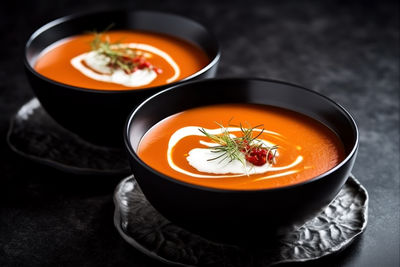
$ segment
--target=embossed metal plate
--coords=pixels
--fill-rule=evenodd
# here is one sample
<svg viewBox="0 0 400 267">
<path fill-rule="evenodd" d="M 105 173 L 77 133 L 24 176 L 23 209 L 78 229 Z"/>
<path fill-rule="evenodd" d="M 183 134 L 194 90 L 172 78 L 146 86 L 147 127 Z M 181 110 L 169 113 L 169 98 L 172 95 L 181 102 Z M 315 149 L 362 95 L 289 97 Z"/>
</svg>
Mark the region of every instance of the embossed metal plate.
<svg viewBox="0 0 400 267">
<path fill-rule="evenodd" d="M 314 260 L 341 250 L 348 246 L 355 237 L 364 231 L 367 223 L 368 205 L 368 195 L 366 189 L 351 175 L 335 199 L 317 216 L 298 229 L 290 233 L 286 237 L 267 247 L 249 250 L 240 246 L 230 245 L 213 242 L 185 230 L 168 221 L 155 210 L 145 198 L 133 176 L 126 178 L 120 182 L 115 191 L 114 198 L 115 207 L 114 222 L 116 227 L 123 238 L 134 247 L 151 257 L 165 263 L 174 264 L 178 266 L 253 266 L 267 266 L 287 262 L 300 262 Z"/>
<path fill-rule="evenodd" d="M 73 133 L 63 128 L 50 117 L 41 106 L 38 99 L 34 98 L 22 106 L 16 114 L 11 120 L 10 127 L 7 137 L 7 141 L 9 145 L 14 151 L 23 156 L 43 164 L 45 164 L 64 171 L 79 174 L 91 174 L 100 175 L 127 174 L 130 172 L 129 165 L 125 152 L 121 149 L 110 148 L 94 145 L 82 139 Z"/>
</svg>

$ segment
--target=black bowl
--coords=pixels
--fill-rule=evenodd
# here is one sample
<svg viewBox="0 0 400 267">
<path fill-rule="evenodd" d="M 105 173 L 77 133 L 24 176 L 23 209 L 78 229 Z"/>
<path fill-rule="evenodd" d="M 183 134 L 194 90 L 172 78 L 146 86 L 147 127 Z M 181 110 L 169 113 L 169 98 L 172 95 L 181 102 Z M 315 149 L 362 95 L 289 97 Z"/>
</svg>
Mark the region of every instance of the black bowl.
<svg viewBox="0 0 400 267">
<path fill-rule="evenodd" d="M 161 214 L 171 221 L 189 230 L 209 238 L 230 242 L 255 240 L 266 235 L 272 237 L 286 233 L 288 229 L 301 226 L 305 221 L 313 217 L 335 197 L 345 182 L 352 168 L 358 148 L 358 130 L 354 120 L 346 110 L 331 100 L 313 91 L 289 83 L 260 79 L 212 79 L 182 84 L 163 91 L 149 98 L 132 112 L 127 122 L 125 130 L 125 143 L 130 155 L 129 158 L 134 175 L 147 199 Z M 344 160 L 334 168 L 319 176 L 298 184 L 274 189 L 254 190 L 231 190 L 210 188 L 186 183 L 157 172 L 141 160 L 136 153 L 141 138 L 153 125 L 170 115 L 195 107 L 222 103 L 250 103 L 277 106 L 301 113 L 320 121 L 334 131 L 340 138 L 344 145 L 346 155 Z"/>
<path fill-rule="evenodd" d="M 44 108 L 58 123 L 89 141 L 100 144 L 116 146 L 122 146 L 122 132 L 125 120 L 131 110 L 138 104 L 153 94 L 172 85 L 171 84 L 143 89 L 116 91 L 108 91 L 82 88 L 71 86 L 54 81 L 41 75 L 35 71 L 33 67 L 41 51 L 58 40 L 95 29 L 101 30 L 107 28 L 110 24 L 114 25 L 113 29 L 134 29 L 166 34 L 183 39 L 195 44 L 204 50 L 210 59 L 210 63 L 198 72 L 178 82 L 211 77 L 215 76 L 220 54 L 218 42 L 202 25 L 190 19 L 171 14 L 147 11 L 125 11 L 120 10 L 114 11 L 75 15 L 64 17 L 53 21 L 43 26 L 33 33 L 27 42 L 25 49 L 25 68 L 32 88 Z"/>
</svg>

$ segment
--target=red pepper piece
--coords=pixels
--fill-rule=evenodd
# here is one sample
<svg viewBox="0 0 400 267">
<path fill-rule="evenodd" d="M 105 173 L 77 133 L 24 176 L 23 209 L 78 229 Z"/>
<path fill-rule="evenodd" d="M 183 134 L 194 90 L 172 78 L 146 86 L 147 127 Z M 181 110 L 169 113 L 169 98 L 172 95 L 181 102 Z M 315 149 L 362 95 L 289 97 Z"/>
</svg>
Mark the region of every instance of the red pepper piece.
<svg viewBox="0 0 400 267">
<path fill-rule="evenodd" d="M 144 62 L 139 64 L 138 67 L 139 69 L 150 68 L 152 66 L 151 63 L 150 63 L 146 61 Z"/>
<path fill-rule="evenodd" d="M 146 60 L 145 59 L 143 56 L 138 56 L 132 59 L 133 62 L 141 64 L 142 63 Z"/>
<path fill-rule="evenodd" d="M 163 70 L 161 68 L 153 67 L 153 70 L 158 74 L 162 74 L 163 72 Z"/>
<path fill-rule="evenodd" d="M 268 162 L 272 162 L 274 158 L 274 154 L 271 150 L 268 154 L 267 158 L 268 160 Z"/>
<path fill-rule="evenodd" d="M 252 148 L 246 155 L 245 157 L 247 161 L 248 161 L 254 165 L 259 166 L 261 166 L 265 164 L 267 160 L 267 151 L 264 149 L 256 148 Z"/>
</svg>

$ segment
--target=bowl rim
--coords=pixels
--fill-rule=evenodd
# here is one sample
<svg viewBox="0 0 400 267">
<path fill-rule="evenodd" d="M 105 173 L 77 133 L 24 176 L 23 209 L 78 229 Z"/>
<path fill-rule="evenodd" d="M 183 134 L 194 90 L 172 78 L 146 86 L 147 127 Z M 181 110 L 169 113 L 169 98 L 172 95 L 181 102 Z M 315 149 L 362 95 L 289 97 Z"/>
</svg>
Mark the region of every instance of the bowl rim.
<svg viewBox="0 0 400 267">
<path fill-rule="evenodd" d="M 217 78 L 205 79 L 198 81 L 187 82 L 170 87 L 151 96 L 144 101 L 131 112 L 128 117 L 125 124 L 123 136 L 125 147 L 130 155 L 144 168 L 158 176 L 169 181 L 180 185 L 189 187 L 193 189 L 219 193 L 240 193 L 276 191 L 292 189 L 298 187 L 320 180 L 334 172 L 351 160 L 357 151 L 359 146 L 359 132 L 358 127 L 352 115 L 342 106 L 326 96 L 320 93 L 302 86 L 287 82 L 278 80 L 265 78 L 243 77 L 238 78 L 232 77 Z M 281 84 L 298 88 L 314 94 L 327 100 L 343 112 L 343 113 L 350 121 L 354 128 L 355 140 L 354 144 L 347 156 L 338 164 L 334 167 L 323 173 L 310 179 L 294 184 L 280 187 L 257 189 L 229 189 L 209 187 L 185 182 L 162 173 L 154 169 L 143 161 L 140 158 L 134 150 L 130 141 L 130 129 L 132 124 L 131 122 L 138 111 L 148 102 L 162 94 L 176 90 L 183 86 L 189 86 L 194 83 L 216 82 L 220 81 L 237 81 L 264 82 Z"/>
<path fill-rule="evenodd" d="M 40 79 L 57 86 L 63 87 L 72 90 L 86 92 L 105 94 L 124 94 L 131 93 L 135 91 L 139 92 L 149 90 L 156 90 L 160 88 L 165 88 L 165 86 L 174 86 L 186 81 L 196 78 L 206 72 L 213 67 L 219 62 L 221 55 L 221 46 L 214 33 L 212 33 L 209 29 L 199 22 L 191 18 L 180 15 L 175 13 L 144 9 L 133 9 L 131 8 L 126 10 L 121 8 L 115 8 L 113 9 L 104 9 L 93 11 L 83 12 L 79 12 L 64 16 L 50 21 L 36 29 L 30 36 L 26 42 L 25 42 L 23 59 L 25 67 L 33 74 Z M 210 59 L 210 62 L 200 70 L 187 77 L 171 83 L 148 87 L 144 88 L 116 90 L 106 89 L 98 89 L 86 88 L 70 85 L 53 80 L 39 73 L 32 67 L 27 58 L 28 50 L 30 48 L 31 44 L 39 35 L 53 27 L 69 21 L 91 15 L 100 15 L 107 13 L 124 13 L 128 14 L 141 13 L 145 13 L 153 15 L 166 15 L 173 17 L 190 21 L 204 29 L 216 47 L 216 53 L 214 57 Z M 204 50 L 201 46 L 200 49 Z"/>
</svg>

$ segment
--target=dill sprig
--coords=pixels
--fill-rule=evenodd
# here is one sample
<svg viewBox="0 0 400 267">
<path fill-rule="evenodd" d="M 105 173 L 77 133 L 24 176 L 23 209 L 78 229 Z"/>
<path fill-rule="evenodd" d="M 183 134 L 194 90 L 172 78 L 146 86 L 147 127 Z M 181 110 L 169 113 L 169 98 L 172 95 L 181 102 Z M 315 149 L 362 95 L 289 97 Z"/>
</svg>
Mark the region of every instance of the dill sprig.
<svg viewBox="0 0 400 267">
<path fill-rule="evenodd" d="M 258 139 L 264 132 L 264 127 L 256 135 L 253 130 L 263 126 L 264 125 L 258 125 L 254 127 L 245 128 L 241 123 L 236 127 L 240 128 L 241 136 L 237 137 L 231 135 L 225 127 L 218 123 L 217 123 L 222 129 L 222 133 L 218 135 L 210 134 L 203 128 L 198 130 L 218 145 L 217 146 L 210 147 L 212 153 L 216 153 L 220 154 L 216 157 L 207 160 L 210 161 L 220 159 L 221 162 L 229 158 L 229 161 L 238 160 L 246 167 L 246 160 L 254 164 L 254 159 L 251 158 L 258 155 L 254 155 L 256 154 L 264 153 L 265 161 L 273 164 L 275 161 L 276 152 L 279 146 L 266 146 L 263 142 Z"/>
<path fill-rule="evenodd" d="M 223 130 L 220 135 L 214 135 L 209 133 L 203 128 L 199 129 L 199 131 L 216 143 L 220 145 L 211 147 L 211 152 L 221 154 L 218 156 L 207 160 L 210 161 L 220 159 L 221 162 L 228 158 L 230 162 L 234 160 L 238 160 L 245 165 L 245 160 L 242 153 L 240 151 L 240 143 L 235 140 L 238 138 L 233 138 L 224 126 L 218 124 Z"/>
<path fill-rule="evenodd" d="M 111 43 L 108 36 L 103 37 L 103 32 L 99 33 L 95 32 L 94 34 L 94 38 L 90 44 L 93 51 L 95 51 L 99 54 L 104 56 L 109 59 L 108 66 L 112 68 L 112 69 L 116 69 L 120 68 L 127 73 L 131 73 L 139 64 L 139 60 L 134 61 L 137 57 L 137 53 L 135 49 L 125 48 L 119 46 L 119 43 Z"/>
<path fill-rule="evenodd" d="M 101 32 L 93 31 L 94 37 L 90 44 L 92 50 L 105 57 L 108 58 L 108 66 L 113 70 L 117 69 L 121 69 L 128 74 L 133 72 L 139 69 L 151 69 L 155 71 L 159 74 L 163 71 L 162 70 L 153 66 L 140 51 L 127 47 L 122 47 L 119 42 L 111 43 L 109 36 L 103 34 L 111 27 L 108 27 L 107 29 Z"/>
</svg>

